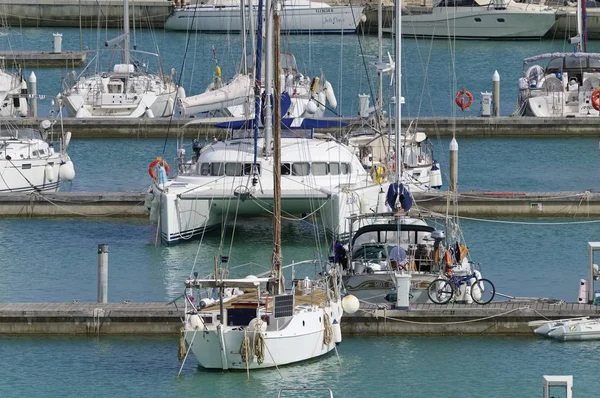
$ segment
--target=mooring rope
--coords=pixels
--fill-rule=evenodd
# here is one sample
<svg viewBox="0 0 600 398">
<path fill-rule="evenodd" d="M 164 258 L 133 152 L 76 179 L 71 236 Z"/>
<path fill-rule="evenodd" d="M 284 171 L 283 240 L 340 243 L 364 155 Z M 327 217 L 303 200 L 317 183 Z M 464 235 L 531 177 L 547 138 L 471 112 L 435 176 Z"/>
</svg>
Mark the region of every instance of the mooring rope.
<svg viewBox="0 0 600 398">
<path fill-rule="evenodd" d="M 333 332 L 331 323 L 330 318 L 328 313 L 324 311 L 324 318 L 323 316 L 324 324 L 324 332 L 323 341 L 324 345 L 329 345 L 332 341 Z"/>
<path fill-rule="evenodd" d="M 265 342 L 263 333 L 261 332 L 262 328 L 262 319 L 256 323 L 254 334 L 254 340 L 253 344 L 254 348 L 254 354 L 259 365 L 263 363 L 265 355 L 264 354 Z"/>
<path fill-rule="evenodd" d="M 185 336 L 185 331 L 184 327 L 180 327 L 180 336 L 178 354 L 178 359 L 180 362 L 184 359 L 186 355 Z"/>
</svg>

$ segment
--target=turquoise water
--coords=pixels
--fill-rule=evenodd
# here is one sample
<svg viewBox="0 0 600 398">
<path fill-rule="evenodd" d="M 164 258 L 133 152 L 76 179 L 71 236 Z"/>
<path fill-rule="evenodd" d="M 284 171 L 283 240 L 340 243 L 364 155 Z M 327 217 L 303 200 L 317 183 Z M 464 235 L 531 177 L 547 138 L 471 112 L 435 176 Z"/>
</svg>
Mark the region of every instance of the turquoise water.
<svg viewBox="0 0 600 398">
<path fill-rule="evenodd" d="M 336 397 L 388 396 L 393 397 L 542 397 L 542 374 L 574 374 L 574 397 L 596 397 L 599 385 L 594 367 L 600 342 L 585 342 L 565 344 L 533 338 L 432 337 L 346 337 L 338 348 L 342 367 L 334 355 L 320 361 L 273 370 L 251 372 L 249 382 L 245 372 L 210 372 L 197 369 L 191 359 L 187 361 L 180 377 L 176 377 L 180 365 L 177 359 L 177 338 L 126 337 L 112 338 L 6 337 L 0 337 L 0 349 L 5 360 L 0 372 L 0 393 L 3 397 L 36 396 L 77 397 L 81 396 L 174 397 L 276 397 L 280 388 L 301 386 L 331 388 Z M 301 395 L 305 397 L 323 397 L 323 395 Z"/>
</svg>

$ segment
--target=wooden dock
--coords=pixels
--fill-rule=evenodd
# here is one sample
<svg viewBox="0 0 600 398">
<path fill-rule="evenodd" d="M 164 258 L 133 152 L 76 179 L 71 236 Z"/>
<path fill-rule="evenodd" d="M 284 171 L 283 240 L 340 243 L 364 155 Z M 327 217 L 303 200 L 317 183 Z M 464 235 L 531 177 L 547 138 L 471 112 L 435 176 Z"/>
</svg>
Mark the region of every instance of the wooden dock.
<svg viewBox="0 0 600 398">
<path fill-rule="evenodd" d="M 588 316 L 600 317 L 600 307 L 587 304 L 566 303 L 562 301 L 543 299 L 522 299 L 491 303 L 485 306 L 470 304 L 450 304 L 446 305 L 424 304 L 413 305 L 410 310 L 376 309 L 359 311 L 352 315 L 345 315 L 341 321 L 342 330 L 345 335 L 444 335 L 460 334 L 483 335 L 533 335 L 528 321 Z M 179 333 L 181 326 L 182 307 L 174 304 L 156 303 L 76 303 L 0 303 L 0 335 L 58 334 L 63 335 L 106 335 L 147 334 L 174 335 Z"/>
<path fill-rule="evenodd" d="M 148 217 L 144 204 L 146 193 L 142 192 L 60 192 L 56 193 L 0 193 L 0 217 L 69 217 L 144 218 Z M 458 196 L 458 213 L 463 217 L 483 217 L 554 218 L 558 217 L 595 218 L 600 217 L 600 193 L 583 192 L 461 192 Z M 414 194 L 416 205 L 413 210 L 418 212 L 419 208 L 439 213 L 446 213 L 447 199 L 448 192 L 435 192 L 431 194 Z"/>
<path fill-rule="evenodd" d="M 0 58 L 4 58 L 6 65 L 18 65 L 22 67 L 30 67 L 34 68 L 47 67 L 57 68 L 56 67 L 72 68 L 84 65 L 87 61 L 87 52 L 83 51 L 64 51 L 55 53 L 47 51 L 0 51 Z"/>
<path fill-rule="evenodd" d="M 425 133 L 431 138 L 484 138 L 559 138 L 582 137 L 598 137 L 598 118 L 556 118 L 510 117 L 427 117 L 416 119 L 402 118 L 402 126 L 407 127 L 412 124 L 417 130 Z M 225 128 L 217 128 L 215 124 L 237 120 L 233 118 L 175 118 L 134 119 L 118 118 L 113 119 L 75 118 L 63 118 L 64 131 L 70 131 L 75 139 L 104 138 L 174 138 L 181 134 L 187 139 L 216 137 L 223 138 L 228 134 Z M 366 131 L 369 127 L 368 122 L 354 117 L 345 117 L 341 118 L 324 118 L 324 120 L 333 120 L 345 122 L 348 126 L 331 128 L 315 129 L 315 133 L 328 134 L 339 137 L 354 131 Z M 35 126 L 48 117 L 28 118 L 9 119 L 14 125 L 27 127 Z"/>
</svg>

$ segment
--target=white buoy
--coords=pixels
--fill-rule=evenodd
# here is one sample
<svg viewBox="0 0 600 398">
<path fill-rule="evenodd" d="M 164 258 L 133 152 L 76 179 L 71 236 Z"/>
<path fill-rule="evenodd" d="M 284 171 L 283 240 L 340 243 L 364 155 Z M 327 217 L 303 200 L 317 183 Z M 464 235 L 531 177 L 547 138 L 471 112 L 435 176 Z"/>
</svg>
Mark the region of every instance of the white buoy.
<svg viewBox="0 0 600 398">
<path fill-rule="evenodd" d="M 44 172 L 45 180 L 50 182 L 54 181 L 54 173 L 53 168 L 51 165 L 47 164 L 44 169 Z"/>
<path fill-rule="evenodd" d="M 18 101 L 19 103 L 18 112 L 21 117 L 27 117 L 28 107 L 27 101 L 28 89 L 27 82 L 23 79 L 21 83 L 21 88 L 20 92 L 21 94 Z"/>
<path fill-rule="evenodd" d="M 496 70 L 493 75 L 493 90 L 492 88 L 493 102 L 494 116 L 498 117 L 499 115 L 500 117 L 500 77 L 498 71 Z"/>
<path fill-rule="evenodd" d="M 450 191 L 456 192 L 458 183 L 458 144 L 455 138 L 452 138 L 450 145 L 450 180 L 449 185 Z"/>
<path fill-rule="evenodd" d="M 35 73 L 32 71 L 29 77 L 29 89 L 30 97 L 31 113 L 31 117 L 37 117 L 37 79 Z"/>
<path fill-rule="evenodd" d="M 358 299 L 354 296 L 352 295 L 346 295 L 342 300 L 342 309 L 343 309 L 345 313 L 350 314 L 350 315 L 355 313 L 360 307 L 360 303 Z"/>
<path fill-rule="evenodd" d="M 442 185 L 442 180 L 441 171 L 438 163 L 435 163 L 432 167 L 429 172 L 429 184 L 431 188 L 440 189 Z"/>
<path fill-rule="evenodd" d="M 177 95 L 178 99 L 185 99 L 186 97 L 186 93 L 184 87 L 180 86 L 178 86 L 177 91 Z"/>
<path fill-rule="evenodd" d="M 60 165 L 59 172 L 59 178 L 62 180 L 68 181 L 72 181 L 75 177 L 75 173 L 74 166 L 72 161 L 68 160 L 68 161 Z"/>
</svg>

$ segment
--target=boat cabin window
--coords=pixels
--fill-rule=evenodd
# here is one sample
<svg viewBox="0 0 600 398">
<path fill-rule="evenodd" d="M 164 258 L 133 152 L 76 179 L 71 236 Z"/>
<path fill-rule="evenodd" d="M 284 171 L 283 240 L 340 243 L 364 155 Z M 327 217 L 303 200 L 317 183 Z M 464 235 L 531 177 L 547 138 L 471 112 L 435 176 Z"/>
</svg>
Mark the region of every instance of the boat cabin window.
<svg viewBox="0 0 600 398">
<path fill-rule="evenodd" d="M 561 72 L 563 68 L 563 58 L 561 57 L 562 58 L 557 58 L 551 59 L 548 63 L 546 70 L 546 74 L 547 73 Z"/>
<path fill-rule="evenodd" d="M 244 166 L 244 175 L 252 175 L 253 173 L 253 163 L 245 163 Z M 256 166 L 256 171 L 259 176 L 260 174 L 260 163 L 257 163 Z"/>
<path fill-rule="evenodd" d="M 506 22 L 504 21 L 506 20 L 502 18 L 498 18 L 497 21 L 497 22 L 502 23 Z"/>
<path fill-rule="evenodd" d="M 32 165 L 30 164 L 23 164 L 22 167 L 22 169 L 31 169 Z"/>
<path fill-rule="evenodd" d="M 242 176 L 243 174 L 243 164 L 239 163 L 226 163 L 225 166 L 225 175 L 230 176 Z"/>
<path fill-rule="evenodd" d="M 344 174 L 349 174 L 350 172 L 350 165 L 345 163 L 341 163 L 341 173 Z"/>
<path fill-rule="evenodd" d="M 340 167 L 339 163 L 330 163 L 329 166 L 329 173 L 332 175 L 339 175 L 340 173 Z"/>
<path fill-rule="evenodd" d="M 600 71 L 600 59 L 596 59 L 590 58 L 589 61 L 589 68 L 594 70 L 595 71 Z"/>
<path fill-rule="evenodd" d="M 312 173 L 314 176 L 327 175 L 328 173 L 328 164 L 323 162 L 313 162 L 311 167 Z"/>
<path fill-rule="evenodd" d="M 210 175 L 210 163 L 202 163 L 200 167 L 200 175 Z"/>
<path fill-rule="evenodd" d="M 281 165 L 281 175 L 290 175 L 291 173 L 291 164 L 289 163 L 284 163 L 282 164 Z"/>
<path fill-rule="evenodd" d="M 481 22 L 482 21 L 480 17 L 479 19 L 478 17 L 474 19 L 476 23 L 477 22 Z"/>
<path fill-rule="evenodd" d="M 297 176 L 305 176 L 310 174 L 310 163 L 306 162 L 299 162 L 297 163 L 293 163 L 292 166 L 292 175 Z"/>
<path fill-rule="evenodd" d="M 111 81 L 107 86 L 108 90 L 108 93 L 122 93 L 123 91 L 123 82 L 119 81 L 120 82 L 115 81 Z"/>
<path fill-rule="evenodd" d="M 210 174 L 212 176 L 220 176 L 224 175 L 225 168 L 223 163 L 211 163 L 211 167 Z"/>
</svg>

